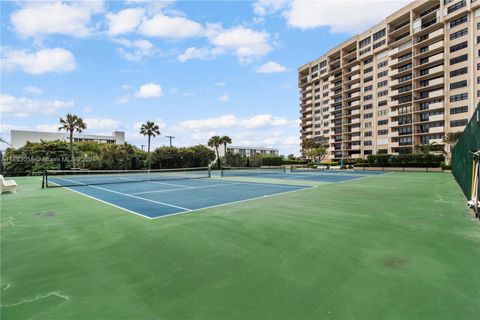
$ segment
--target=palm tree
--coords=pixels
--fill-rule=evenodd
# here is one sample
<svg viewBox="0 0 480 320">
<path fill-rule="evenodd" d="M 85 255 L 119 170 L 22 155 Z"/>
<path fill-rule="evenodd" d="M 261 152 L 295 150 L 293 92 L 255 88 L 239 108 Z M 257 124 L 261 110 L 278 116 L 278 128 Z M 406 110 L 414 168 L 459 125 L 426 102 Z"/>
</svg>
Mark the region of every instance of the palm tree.
<svg viewBox="0 0 480 320">
<path fill-rule="evenodd" d="M 448 148 L 448 152 L 445 152 L 447 158 L 446 160 L 446 164 L 448 165 L 450 161 L 451 155 L 451 150 L 454 146 L 460 137 L 462 132 L 460 131 L 458 132 L 451 132 L 447 133 L 445 137 L 443 138 L 443 142 L 447 144 Z"/>
<path fill-rule="evenodd" d="M 60 122 L 61 126 L 58 129 L 59 131 L 64 130 L 68 132 L 69 134 L 69 139 L 70 147 L 72 162 L 72 168 L 75 168 L 75 161 L 73 147 L 73 133 L 76 132 L 80 133 L 84 130 L 86 129 L 86 125 L 83 120 L 83 119 L 75 115 L 68 113 L 65 119 L 61 118 L 60 117 Z"/>
<path fill-rule="evenodd" d="M 151 166 L 150 151 L 151 141 L 151 137 L 154 137 L 161 134 L 159 130 L 159 126 L 155 124 L 155 123 L 151 121 L 148 121 L 140 127 L 140 134 L 145 135 L 143 136 L 148 136 L 147 152 L 148 162 L 148 170 L 150 170 Z"/>
<path fill-rule="evenodd" d="M 220 139 L 220 143 L 224 145 L 225 155 L 227 154 L 227 144 L 231 144 L 232 143 L 232 139 L 228 136 L 222 136 Z"/>
<path fill-rule="evenodd" d="M 220 168 L 220 160 L 218 148 L 223 142 L 221 141 L 221 137 L 219 136 L 213 136 L 209 139 L 208 144 L 209 147 L 214 147 L 216 151 L 217 161 L 218 161 L 218 165 Z"/>
</svg>

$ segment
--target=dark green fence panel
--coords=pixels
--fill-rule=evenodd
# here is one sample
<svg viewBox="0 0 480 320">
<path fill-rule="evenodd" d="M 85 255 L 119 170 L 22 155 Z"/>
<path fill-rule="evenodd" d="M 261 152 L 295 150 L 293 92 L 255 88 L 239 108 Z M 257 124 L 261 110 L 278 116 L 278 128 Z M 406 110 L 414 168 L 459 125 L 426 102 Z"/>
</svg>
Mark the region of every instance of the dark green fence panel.
<svg viewBox="0 0 480 320">
<path fill-rule="evenodd" d="M 467 126 L 454 147 L 452 153 L 452 172 L 468 200 L 471 196 L 472 178 L 472 172 L 473 168 L 472 164 L 473 158 L 472 151 L 474 152 L 480 150 L 480 103 L 474 113 Z"/>
</svg>

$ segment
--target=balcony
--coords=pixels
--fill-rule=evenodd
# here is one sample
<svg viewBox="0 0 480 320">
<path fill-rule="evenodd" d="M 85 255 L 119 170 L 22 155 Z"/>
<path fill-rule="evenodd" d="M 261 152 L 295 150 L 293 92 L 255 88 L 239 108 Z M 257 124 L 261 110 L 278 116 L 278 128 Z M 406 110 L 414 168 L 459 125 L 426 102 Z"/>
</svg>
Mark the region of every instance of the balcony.
<svg viewBox="0 0 480 320">
<path fill-rule="evenodd" d="M 444 118 L 444 114 L 437 114 L 439 115 L 435 115 L 429 116 L 429 120 L 430 122 L 439 121 L 444 121 L 445 117 Z"/>
<path fill-rule="evenodd" d="M 399 142 L 391 142 L 390 145 L 391 148 L 398 148 L 399 146 Z"/>
<path fill-rule="evenodd" d="M 390 127 L 395 127 L 399 126 L 399 122 L 397 121 L 391 121 L 390 123 Z"/>
<path fill-rule="evenodd" d="M 445 49 L 444 48 L 444 40 L 437 42 L 430 45 L 426 47 L 421 47 L 426 49 L 420 50 L 418 50 L 415 56 L 417 58 L 422 58 L 436 51 Z"/>
<path fill-rule="evenodd" d="M 415 100 L 420 100 L 436 98 L 441 97 L 444 95 L 444 90 L 442 89 L 438 90 L 436 90 L 427 92 L 423 92 L 415 96 Z"/>
<path fill-rule="evenodd" d="M 444 78 L 442 77 L 431 80 L 425 81 L 420 82 L 420 85 L 415 89 L 422 88 L 422 89 L 424 88 L 436 86 L 441 85 L 443 86 L 444 84 Z"/>
<path fill-rule="evenodd" d="M 389 52 L 389 56 L 393 58 L 394 58 L 399 55 L 406 53 L 409 48 L 411 51 L 412 43 L 410 40 L 409 42 L 408 42 L 397 47 L 393 49 Z"/>
<path fill-rule="evenodd" d="M 432 76 L 438 74 L 440 74 L 439 75 L 444 73 L 444 65 L 440 65 L 435 67 L 424 70 L 426 69 L 424 69 L 420 72 L 415 72 L 415 78 L 422 78 L 428 76 Z"/>
<path fill-rule="evenodd" d="M 361 118 L 352 118 L 351 123 L 352 124 L 359 124 L 361 122 L 360 119 Z"/>
<path fill-rule="evenodd" d="M 388 135 L 389 137 L 390 138 L 394 138 L 399 136 L 399 132 L 397 131 L 391 131 L 391 133 L 390 131 Z"/>
<path fill-rule="evenodd" d="M 445 131 L 443 126 L 438 126 L 440 127 L 430 127 L 428 132 L 433 134 L 437 134 L 444 133 L 444 131 Z"/>
<path fill-rule="evenodd" d="M 427 58 L 420 59 L 417 63 L 416 61 L 414 65 L 416 67 L 426 67 L 430 65 L 438 62 L 441 61 L 443 62 L 445 56 L 443 52 L 431 56 Z"/>
<path fill-rule="evenodd" d="M 420 39 L 417 40 L 416 45 L 421 43 L 422 45 L 426 45 L 432 43 L 433 43 L 442 37 L 443 38 L 444 33 L 442 28 L 439 29 L 434 31 L 429 33 L 429 34 L 421 36 Z"/>
<path fill-rule="evenodd" d="M 351 130 L 352 133 L 359 132 L 361 131 L 361 128 L 359 127 L 353 127 Z"/>
</svg>

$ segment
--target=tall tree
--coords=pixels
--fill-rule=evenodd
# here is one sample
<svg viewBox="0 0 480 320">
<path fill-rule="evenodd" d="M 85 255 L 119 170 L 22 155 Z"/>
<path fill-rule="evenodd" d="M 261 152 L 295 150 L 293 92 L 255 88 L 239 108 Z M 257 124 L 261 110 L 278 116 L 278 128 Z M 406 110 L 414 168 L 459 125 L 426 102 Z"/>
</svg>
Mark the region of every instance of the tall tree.
<svg viewBox="0 0 480 320">
<path fill-rule="evenodd" d="M 446 153 L 445 151 L 446 158 L 446 161 L 447 165 L 448 165 L 451 159 L 451 151 L 454 146 L 460 137 L 462 133 L 461 131 L 457 132 L 451 132 L 447 133 L 445 137 L 443 138 L 443 142 L 447 144 L 448 145 L 448 149 Z"/>
<path fill-rule="evenodd" d="M 326 150 L 323 146 L 320 146 L 313 148 L 308 151 L 307 151 L 306 155 L 310 157 L 315 161 L 321 162 L 325 157 L 327 154 Z"/>
<path fill-rule="evenodd" d="M 224 136 L 220 137 L 220 143 L 224 145 L 225 157 L 227 153 L 227 144 L 231 144 L 232 143 L 232 139 L 228 136 Z"/>
<path fill-rule="evenodd" d="M 70 148 L 72 163 L 72 168 L 75 168 L 75 161 L 73 147 L 73 133 L 76 132 L 80 133 L 84 130 L 86 129 L 86 125 L 82 118 L 81 118 L 76 115 L 68 113 L 65 118 L 60 118 L 60 122 L 61 126 L 58 129 L 59 131 L 64 130 L 68 132 L 69 134 L 69 138 Z"/>
<path fill-rule="evenodd" d="M 155 137 L 161 134 L 159 130 L 159 126 L 155 124 L 155 123 L 151 121 L 148 121 L 140 127 L 140 134 L 145 135 L 143 136 L 148 136 L 147 152 L 148 162 L 148 168 L 150 171 L 151 165 L 150 153 L 151 139 L 153 137 Z"/>
<path fill-rule="evenodd" d="M 215 148 L 217 160 L 218 165 L 220 168 L 220 160 L 218 148 L 222 144 L 221 137 L 219 136 L 213 136 L 209 139 L 208 144 L 209 147 Z"/>
</svg>

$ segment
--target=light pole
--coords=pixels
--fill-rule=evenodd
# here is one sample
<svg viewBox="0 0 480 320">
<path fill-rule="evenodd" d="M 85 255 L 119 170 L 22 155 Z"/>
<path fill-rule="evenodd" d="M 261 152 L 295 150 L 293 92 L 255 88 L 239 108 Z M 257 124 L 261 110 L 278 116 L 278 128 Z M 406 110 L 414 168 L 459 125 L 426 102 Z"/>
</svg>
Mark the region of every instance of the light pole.
<svg viewBox="0 0 480 320">
<path fill-rule="evenodd" d="M 166 136 L 166 138 L 169 138 L 170 143 L 170 147 L 172 147 L 172 140 L 176 137 L 172 136 Z"/>
</svg>

